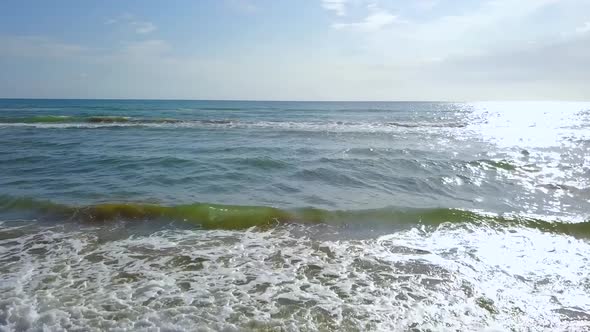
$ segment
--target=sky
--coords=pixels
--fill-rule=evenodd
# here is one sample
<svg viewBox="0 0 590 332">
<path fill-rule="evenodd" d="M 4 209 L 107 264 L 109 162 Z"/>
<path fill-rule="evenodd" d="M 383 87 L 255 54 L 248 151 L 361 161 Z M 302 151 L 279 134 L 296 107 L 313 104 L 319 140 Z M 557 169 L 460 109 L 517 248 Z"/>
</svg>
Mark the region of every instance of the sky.
<svg viewBox="0 0 590 332">
<path fill-rule="evenodd" d="M 178 99 L 301 100 L 439 100 L 462 101 L 489 100 L 590 100 L 590 0 L 199 0 L 112 0 L 92 1 L 70 0 L 1 0 L 0 5 L 0 98 L 97 98 Z"/>
</svg>

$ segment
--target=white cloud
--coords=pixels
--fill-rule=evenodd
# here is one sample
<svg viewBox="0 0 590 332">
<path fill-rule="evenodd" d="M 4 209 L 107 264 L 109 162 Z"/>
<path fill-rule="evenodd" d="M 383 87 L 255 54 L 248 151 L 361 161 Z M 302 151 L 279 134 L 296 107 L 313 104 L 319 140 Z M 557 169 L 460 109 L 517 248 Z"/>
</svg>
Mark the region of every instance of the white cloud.
<svg viewBox="0 0 590 332">
<path fill-rule="evenodd" d="M 399 21 L 399 17 L 383 10 L 375 9 L 371 13 L 360 22 L 344 23 L 336 23 L 332 24 L 333 28 L 338 30 L 345 29 L 349 29 L 363 31 L 376 31 Z"/>
<path fill-rule="evenodd" d="M 168 52 L 172 49 L 170 45 L 165 41 L 163 40 L 151 39 L 153 40 L 148 40 L 133 42 L 125 44 L 121 52 L 123 54 L 135 57 L 146 57 L 159 56 Z"/>
<path fill-rule="evenodd" d="M 581 26 L 576 29 L 576 32 L 581 34 L 590 32 L 590 21 L 586 22 Z"/>
<path fill-rule="evenodd" d="M 136 33 L 141 34 L 147 34 L 157 30 L 157 26 L 151 22 L 137 19 L 135 15 L 127 13 L 115 18 L 112 18 L 105 21 L 106 26 L 107 25 L 122 24 L 126 24 L 134 29 Z"/>
<path fill-rule="evenodd" d="M 337 15 L 340 16 L 345 16 L 346 14 L 346 7 L 348 0 L 322 0 L 322 7 L 327 10 L 332 11 Z"/>
<path fill-rule="evenodd" d="M 158 28 L 151 22 L 147 22 L 135 21 L 131 23 L 135 28 L 135 31 L 139 34 L 146 34 L 154 31 Z"/>
<path fill-rule="evenodd" d="M 135 20 L 135 15 L 127 13 L 126 13 L 119 16 L 112 18 L 109 19 L 105 21 L 105 24 L 108 25 L 116 24 L 121 23 L 130 22 L 134 20 Z"/>
<path fill-rule="evenodd" d="M 563 34 L 559 27 L 566 27 L 584 9 L 590 10 L 590 2 L 586 2 L 586 7 L 582 6 L 579 0 L 486 0 L 450 14 L 434 10 L 424 17 L 394 15 L 386 11 L 391 8 L 383 8 L 384 15 L 366 19 L 360 22 L 332 24 L 332 27 L 343 31 L 362 30 L 371 32 L 360 38 L 351 39 L 348 48 L 355 48 L 359 58 L 364 57 L 366 62 L 386 63 L 391 62 L 406 64 L 430 58 L 444 59 L 449 57 L 482 55 L 513 50 L 527 49 L 536 44 L 541 45 L 559 41 Z M 398 13 L 405 13 L 404 8 L 400 7 Z M 545 20 L 546 24 L 536 24 L 541 20 Z M 560 12 L 569 14 L 554 14 Z"/>
</svg>

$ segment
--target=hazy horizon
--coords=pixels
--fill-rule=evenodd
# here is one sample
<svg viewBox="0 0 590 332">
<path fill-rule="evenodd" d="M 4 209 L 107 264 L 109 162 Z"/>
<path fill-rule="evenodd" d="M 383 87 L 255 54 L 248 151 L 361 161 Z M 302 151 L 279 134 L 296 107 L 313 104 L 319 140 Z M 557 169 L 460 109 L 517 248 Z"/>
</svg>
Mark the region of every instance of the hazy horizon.
<svg viewBox="0 0 590 332">
<path fill-rule="evenodd" d="M 565 99 L 561 100 L 555 99 L 521 100 L 517 99 L 509 100 L 423 100 L 331 100 L 292 100 L 270 99 L 185 99 L 163 98 L 78 98 L 74 97 L 70 98 L 50 97 L 0 97 L 0 100 L 22 100 L 41 101 L 45 100 L 50 101 L 138 101 L 189 102 L 219 102 L 272 103 L 434 103 L 478 104 L 482 103 L 505 104 L 557 104 L 561 105 L 570 104 L 590 104 L 590 100 L 579 100 Z"/>
<path fill-rule="evenodd" d="M 590 14 L 590 0 L 484 0 L 480 1 L 418 0 L 409 2 L 364 0 L 313 0 L 297 3 L 265 0 L 179 1 L 172 7 L 155 1 L 133 2 L 104 1 L 98 5 L 69 0 L 49 3 L 28 0 L 1 2 L 0 12 L 5 13 L 0 25 L 0 98 L 210 100 L 303 101 L 590 101 Z"/>
</svg>

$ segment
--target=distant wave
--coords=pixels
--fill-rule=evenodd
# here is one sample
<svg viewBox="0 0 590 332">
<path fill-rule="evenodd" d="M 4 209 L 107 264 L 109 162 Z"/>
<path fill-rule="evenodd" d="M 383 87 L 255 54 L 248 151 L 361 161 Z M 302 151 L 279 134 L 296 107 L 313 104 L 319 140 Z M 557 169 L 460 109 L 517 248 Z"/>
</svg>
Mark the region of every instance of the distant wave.
<svg viewBox="0 0 590 332">
<path fill-rule="evenodd" d="M 448 123 L 440 122 L 388 122 L 387 124 L 391 126 L 410 128 L 428 127 L 439 128 L 460 128 L 467 127 L 467 123 L 453 122 Z"/>
<path fill-rule="evenodd" d="M 73 123 L 96 123 L 100 124 L 123 123 L 135 123 L 139 124 L 150 123 L 176 123 L 181 122 L 181 120 L 165 118 L 157 118 L 153 119 L 149 118 L 136 118 L 124 116 L 90 116 L 86 117 L 78 116 L 48 115 L 38 116 L 19 118 L 0 118 L 0 124 L 45 124 L 66 123 L 64 124 Z"/>
<path fill-rule="evenodd" d="M 133 127 L 137 126 L 154 127 L 172 126 L 177 127 L 213 127 L 236 128 L 253 128 L 310 131 L 332 131 L 355 132 L 393 131 L 397 128 L 417 129 L 422 128 L 461 128 L 466 127 L 467 123 L 421 122 L 346 122 L 341 121 L 331 122 L 308 122 L 286 121 L 247 121 L 231 119 L 184 119 L 162 118 L 143 118 L 123 116 L 73 116 L 48 115 L 18 118 L 0 118 L 0 127 L 28 126 L 39 128 L 85 128 L 114 127 Z"/>
<path fill-rule="evenodd" d="M 313 208 L 305 208 L 288 210 L 264 206 L 248 206 L 201 203 L 171 206 L 152 204 L 130 203 L 121 202 L 82 206 L 72 206 L 24 198 L 0 196 L 0 212 L 20 211 L 35 214 L 47 219 L 96 223 L 118 220 L 139 220 L 143 221 L 163 219 L 188 222 L 207 229 L 246 229 L 252 227 L 270 227 L 279 223 L 330 224 L 358 224 L 366 222 L 395 225 L 417 225 L 436 226 L 446 223 L 461 223 L 484 224 L 497 227 L 516 226 L 537 229 L 541 231 L 585 237 L 590 237 L 590 221 L 579 222 L 575 223 L 556 220 L 552 221 L 523 216 L 489 214 L 472 211 L 449 208 L 415 209 L 389 208 L 366 210 L 328 210 Z"/>
</svg>

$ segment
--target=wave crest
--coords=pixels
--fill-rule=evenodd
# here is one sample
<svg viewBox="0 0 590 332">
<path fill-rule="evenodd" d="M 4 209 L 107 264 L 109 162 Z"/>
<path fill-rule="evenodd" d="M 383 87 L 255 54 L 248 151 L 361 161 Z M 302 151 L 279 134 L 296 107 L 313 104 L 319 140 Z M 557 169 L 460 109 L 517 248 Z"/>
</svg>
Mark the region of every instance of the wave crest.
<svg viewBox="0 0 590 332">
<path fill-rule="evenodd" d="M 359 224 L 405 226 L 423 225 L 428 226 L 438 226 L 445 223 L 461 223 L 484 224 L 496 227 L 517 226 L 531 228 L 546 232 L 551 232 L 582 237 L 590 237 L 590 221 L 573 223 L 560 220 L 551 221 L 524 216 L 491 214 L 451 208 L 412 209 L 398 208 L 387 208 L 367 210 L 327 210 L 314 208 L 286 209 L 264 206 L 250 206 L 201 203 L 168 206 L 164 205 L 120 202 L 81 206 L 72 206 L 24 198 L 15 198 L 5 197 L 0 199 L 0 212 L 17 211 L 31 211 L 47 219 L 71 220 L 82 222 L 105 222 L 117 220 L 156 220 L 160 219 L 189 222 L 207 229 L 245 229 L 253 227 L 269 227 L 278 223 L 345 224 Z"/>
</svg>

